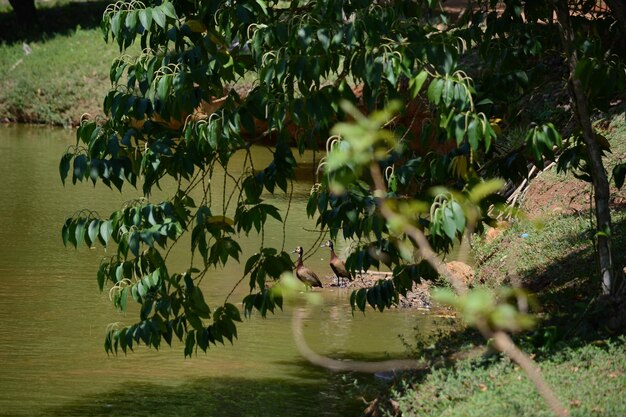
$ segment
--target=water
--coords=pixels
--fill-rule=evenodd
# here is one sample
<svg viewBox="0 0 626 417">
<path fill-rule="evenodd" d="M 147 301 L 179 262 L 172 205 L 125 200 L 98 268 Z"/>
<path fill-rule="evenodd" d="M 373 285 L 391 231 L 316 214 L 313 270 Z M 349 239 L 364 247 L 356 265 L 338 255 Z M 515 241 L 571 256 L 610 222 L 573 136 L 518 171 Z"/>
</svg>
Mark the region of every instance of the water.
<svg viewBox="0 0 626 417">
<path fill-rule="evenodd" d="M 209 352 L 185 359 L 182 344 L 165 345 L 158 351 L 142 347 L 127 355 L 107 356 L 103 348 L 106 325 L 113 322 L 133 323 L 137 316 L 129 312 L 127 317 L 115 310 L 106 293 L 97 290 L 96 270 L 105 250 L 64 248 L 59 234 L 66 217 L 81 208 L 95 209 L 105 216 L 125 201 L 139 196 L 138 192 L 130 188 L 121 194 L 100 184 L 62 185 L 58 175 L 58 161 L 65 149 L 75 141 L 73 131 L 25 127 L 0 127 L 0 354 L 0 415 L 31 415 L 234 416 L 357 416 L 365 406 L 349 386 L 355 376 L 336 374 L 309 365 L 296 351 L 290 328 L 292 306 L 265 319 L 255 316 L 239 325 L 239 338 L 234 345 L 212 347 Z M 322 292 L 324 304 L 310 313 L 305 325 L 305 338 L 317 352 L 336 358 L 380 359 L 406 356 L 406 350 L 398 335 L 412 336 L 416 326 L 428 331 L 430 319 L 415 312 L 394 310 L 383 313 L 351 314 L 346 290 L 326 288 Z M 313 153 L 303 155 L 285 233 L 285 247 L 290 250 L 300 244 L 307 250 L 315 243 L 314 222 L 305 215 L 306 199 L 313 180 Z M 211 273 L 204 281 L 203 289 L 211 306 L 221 303 L 240 276 L 244 266 L 235 263 Z M 320 250 L 304 262 L 323 276 L 330 275 L 327 250 Z M 282 225 L 275 223 L 266 231 L 266 244 L 281 245 L 283 237 Z M 241 241 L 245 256 L 259 247 L 259 240 L 252 235 Z M 265 148 L 254 150 L 255 163 L 261 164 L 271 156 Z M 184 268 L 188 251 L 184 248 L 176 253 L 173 264 Z M 248 291 L 244 282 L 230 300 L 238 303 Z M 287 200 L 283 197 L 265 196 L 285 212 Z M 224 173 L 216 172 L 215 181 L 221 181 Z M 152 196 L 156 202 L 164 194 Z"/>
</svg>

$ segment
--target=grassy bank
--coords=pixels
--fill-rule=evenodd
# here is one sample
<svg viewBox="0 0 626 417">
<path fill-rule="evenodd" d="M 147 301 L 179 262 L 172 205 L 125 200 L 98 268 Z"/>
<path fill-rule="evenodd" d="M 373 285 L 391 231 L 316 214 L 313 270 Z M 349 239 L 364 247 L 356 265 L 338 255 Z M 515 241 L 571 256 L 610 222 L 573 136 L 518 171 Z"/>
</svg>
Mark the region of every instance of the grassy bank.
<svg viewBox="0 0 626 417">
<path fill-rule="evenodd" d="M 98 26 L 103 11 L 108 2 L 62 2 L 39 5 L 39 27 L 27 28 L 18 25 L 8 7 L 0 5 L 0 75 L 0 121 L 8 122 L 37 123 L 56 125 L 76 125 L 83 113 L 100 114 L 102 101 L 110 85 L 108 74 L 110 63 L 117 56 L 116 46 L 105 44 Z"/>
<path fill-rule="evenodd" d="M 592 237 L 594 217 L 590 209 L 590 187 L 588 183 L 560 174 L 554 168 L 537 176 L 527 190 L 521 207 L 525 215 L 510 222 L 488 238 L 481 237 L 472 242 L 477 262 L 476 285 L 496 286 L 504 284 L 525 287 L 535 294 L 537 302 L 534 312 L 540 321 L 535 330 L 515 336 L 517 343 L 535 358 L 545 377 L 572 416 L 626 416 L 626 341 L 623 321 L 614 316 L 601 297 Z M 381 413 L 389 415 L 416 416 L 548 416 L 553 415 L 523 372 L 507 358 L 491 353 L 486 356 L 460 361 L 447 367 L 425 373 L 405 375 L 383 396 Z M 617 107 L 596 124 L 612 145 L 605 159 L 605 165 L 609 174 L 615 164 L 626 160 L 626 123 L 623 105 Z M 613 260 L 622 285 L 626 243 L 626 191 L 613 188 L 611 198 L 613 226 Z M 466 330 L 443 336 L 430 344 L 429 350 L 422 349 L 429 344 L 419 340 L 416 353 L 432 357 L 467 349 L 485 343 L 474 331 Z"/>
</svg>

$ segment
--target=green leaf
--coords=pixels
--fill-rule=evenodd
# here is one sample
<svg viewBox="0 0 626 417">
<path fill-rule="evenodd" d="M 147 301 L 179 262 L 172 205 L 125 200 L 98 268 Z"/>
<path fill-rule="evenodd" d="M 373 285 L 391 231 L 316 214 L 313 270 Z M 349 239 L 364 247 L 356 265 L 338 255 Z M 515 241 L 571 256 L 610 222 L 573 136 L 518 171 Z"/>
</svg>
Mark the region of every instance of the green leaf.
<svg viewBox="0 0 626 417">
<path fill-rule="evenodd" d="M 171 2 L 164 2 L 160 7 L 160 8 L 165 15 L 173 19 L 178 19 L 175 8 Z"/>
<path fill-rule="evenodd" d="M 280 222 L 282 222 L 282 218 L 277 208 L 274 206 L 267 204 L 259 204 L 259 207 L 262 207 L 262 210 L 267 214 L 268 214 Z"/>
<path fill-rule="evenodd" d="M 163 7 L 156 7 L 152 9 L 152 17 L 155 23 L 160 27 L 164 29 L 166 28 L 166 16 L 163 10 Z"/>
<path fill-rule="evenodd" d="M 104 288 L 104 284 L 106 280 L 107 265 L 103 263 L 102 263 L 98 271 L 97 276 L 97 277 L 98 286 L 101 292 Z"/>
<path fill-rule="evenodd" d="M 409 82 L 409 87 L 411 94 L 412 98 L 413 98 L 417 97 L 423 85 L 426 80 L 428 75 L 427 71 L 423 70 L 416 77 L 412 78 Z"/>
<path fill-rule="evenodd" d="M 130 10 L 126 16 L 125 22 L 125 26 L 129 29 L 128 30 L 133 32 L 135 31 L 138 19 L 138 12 L 135 10 Z"/>
<path fill-rule="evenodd" d="M 76 248 L 78 244 L 77 241 L 76 237 L 76 233 L 77 221 L 73 219 L 72 218 L 68 225 L 68 242 L 73 246 Z"/>
<path fill-rule="evenodd" d="M 242 321 L 239 309 L 234 305 L 229 303 L 225 303 L 224 306 L 226 313 L 231 319 L 235 321 L 240 322 Z"/>
<path fill-rule="evenodd" d="M 263 11 L 263 14 L 268 15 L 268 7 L 267 3 L 263 0 L 256 0 L 256 3 L 260 6 Z"/>
<path fill-rule="evenodd" d="M 476 107 L 479 107 L 488 105 L 492 105 L 495 103 L 490 99 L 487 98 L 483 99 L 477 103 L 476 102 Z"/>
<path fill-rule="evenodd" d="M 367 293 L 366 298 L 368 303 L 372 308 L 376 308 L 377 304 L 377 292 L 379 292 L 379 287 L 375 286 L 374 287 L 367 289 Z"/>
<path fill-rule="evenodd" d="M 549 140 L 550 145 L 550 149 L 553 146 L 561 147 L 562 145 L 562 137 L 561 135 L 556 128 L 552 123 L 548 123 L 543 126 L 543 128 L 544 132 Z"/>
<path fill-rule="evenodd" d="M 164 75 L 159 79 L 157 87 L 157 96 L 161 102 L 166 102 L 169 96 L 170 89 L 172 85 L 172 75 Z"/>
<path fill-rule="evenodd" d="M 364 311 L 366 306 L 367 296 L 367 289 L 363 288 L 362 288 L 357 291 L 356 296 L 356 305 L 357 307 L 360 311 Z"/>
<path fill-rule="evenodd" d="M 210 318 L 211 311 L 209 307 L 205 301 L 202 291 L 196 286 L 192 290 L 191 298 L 191 302 L 194 310 L 198 315 L 199 317 L 204 318 Z"/>
<path fill-rule="evenodd" d="M 101 223 L 100 228 L 100 237 L 102 242 L 106 247 L 108 244 L 108 242 L 113 230 L 112 224 L 112 220 L 108 220 Z"/>
<path fill-rule="evenodd" d="M 472 117 L 467 130 L 468 139 L 469 143 L 473 150 L 478 150 L 480 137 L 482 132 L 481 120 L 477 117 Z"/>
<path fill-rule="evenodd" d="M 455 223 L 457 231 L 461 233 L 465 230 L 466 220 L 462 207 L 455 201 L 453 201 L 449 204 L 452 210 Z"/>
<path fill-rule="evenodd" d="M 81 219 L 76 222 L 75 237 L 76 235 L 76 246 L 78 246 L 84 242 L 86 226 L 86 221 L 87 220 Z"/>
<path fill-rule="evenodd" d="M 73 155 L 69 153 L 65 153 L 61 159 L 59 166 L 59 171 L 62 182 L 65 186 L 65 181 L 69 172 L 70 168 L 70 163 L 73 156 Z"/>
<path fill-rule="evenodd" d="M 497 328 L 511 330 L 516 330 L 518 327 L 517 320 L 519 313 L 512 305 L 508 304 L 501 304 L 496 307 L 495 311 L 492 312 L 490 316 L 491 321 Z"/>
<path fill-rule="evenodd" d="M 480 201 L 486 197 L 499 191 L 504 185 L 504 180 L 500 179 L 492 179 L 479 183 L 470 190 L 469 197 L 470 201 L 476 203 Z"/>
<path fill-rule="evenodd" d="M 122 13 L 120 12 L 116 12 L 111 19 L 111 31 L 114 37 L 118 37 L 120 31 L 121 23 L 121 19 Z"/>
<path fill-rule="evenodd" d="M 444 104 L 448 107 L 450 106 L 454 98 L 454 81 L 451 79 L 447 79 L 444 81 L 444 85 L 442 95 L 442 100 Z"/>
<path fill-rule="evenodd" d="M 69 241 L 70 232 L 70 228 L 72 221 L 73 220 L 68 218 L 62 228 L 62 238 L 64 245 L 65 247 Z"/>
<path fill-rule="evenodd" d="M 129 288 L 127 286 L 120 291 L 120 308 L 122 311 L 126 311 L 128 295 Z"/>
<path fill-rule="evenodd" d="M 453 116 L 452 122 L 452 126 L 454 129 L 453 133 L 456 140 L 458 147 L 463 142 L 465 137 L 466 131 L 466 125 L 465 123 L 466 119 L 465 114 L 459 113 Z M 451 110 L 451 116 L 454 112 L 454 110 Z"/>
<path fill-rule="evenodd" d="M 443 79 L 438 78 L 433 80 L 432 80 L 429 86 L 427 95 L 428 95 L 428 100 L 437 105 L 440 103 L 443 90 L 445 84 Z"/>
<path fill-rule="evenodd" d="M 119 263 L 115 268 L 115 282 L 119 282 L 123 280 L 124 276 L 123 274 L 124 272 L 123 263 Z"/>
<path fill-rule="evenodd" d="M 139 233 L 135 232 L 129 234 L 128 242 L 129 248 L 135 257 L 139 256 L 139 244 L 140 242 L 139 237 Z"/>
<path fill-rule="evenodd" d="M 533 127 L 527 134 L 525 140 L 526 145 L 527 149 L 531 154 L 537 164 L 541 164 L 542 160 L 542 152 L 543 146 L 541 138 L 544 135 L 538 127 Z"/>
<path fill-rule="evenodd" d="M 96 242 L 99 233 L 100 227 L 100 221 L 97 219 L 93 219 L 89 225 L 88 230 L 88 235 L 91 245 Z"/>
<path fill-rule="evenodd" d="M 186 336 L 184 354 L 186 358 L 188 356 L 191 357 L 193 353 L 193 349 L 195 345 L 195 332 L 196 331 L 192 330 L 188 332 Z"/>
<path fill-rule="evenodd" d="M 147 293 L 148 289 L 148 288 L 144 283 L 140 281 L 136 286 L 137 290 L 137 292 L 139 295 L 140 299 L 144 299 Z"/>
<path fill-rule="evenodd" d="M 324 50 L 326 51 L 329 49 L 330 45 L 330 38 L 328 34 L 328 30 L 324 28 L 325 29 L 319 29 L 317 32 L 317 37 L 320 42 L 321 43 Z"/>
<path fill-rule="evenodd" d="M 443 210 L 442 223 L 442 227 L 445 234 L 452 240 L 455 238 L 457 229 L 453 210 L 447 204 Z"/>
<path fill-rule="evenodd" d="M 312 217 L 314 216 L 317 209 L 317 192 L 315 192 L 310 195 L 307 203 L 306 212 L 308 217 Z"/>
<path fill-rule="evenodd" d="M 247 261 L 244 270 L 244 275 L 247 275 L 258 261 L 261 257 L 261 253 L 259 253 L 252 255 Z"/>
<path fill-rule="evenodd" d="M 492 138 L 496 138 L 497 137 L 496 133 L 489 122 L 485 125 L 486 133 L 483 139 L 485 144 L 485 151 L 489 151 L 491 146 Z"/>
<path fill-rule="evenodd" d="M 81 182 L 84 178 L 86 173 L 86 169 L 88 164 L 88 160 L 86 155 L 79 155 L 74 158 L 74 165 L 72 181 L 74 184 L 77 180 Z"/>
<path fill-rule="evenodd" d="M 144 28 L 144 29 L 149 30 L 151 26 L 152 22 L 152 11 L 149 7 L 145 9 L 139 10 L 138 16 L 141 23 Z"/>
<path fill-rule="evenodd" d="M 626 175 L 626 163 L 622 163 L 615 166 L 612 171 L 616 187 L 619 189 L 623 186 Z"/>
</svg>

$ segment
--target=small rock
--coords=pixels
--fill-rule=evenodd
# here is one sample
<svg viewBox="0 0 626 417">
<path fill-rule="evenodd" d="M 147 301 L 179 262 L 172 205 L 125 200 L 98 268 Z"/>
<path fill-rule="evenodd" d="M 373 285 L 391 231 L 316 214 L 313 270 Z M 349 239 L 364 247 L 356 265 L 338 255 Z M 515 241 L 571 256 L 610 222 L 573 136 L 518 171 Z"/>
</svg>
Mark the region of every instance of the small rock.
<svg viewBox="0 0 626 417">
<path fill-rule="evenodd" d="M 473 285 L 474 281 L 475 273 L 472 267 L 463 262 L 459 261 L 452 261 L 447 263 L 447 266 L 454 275 L 458 278 L 462 280 L 468 287 Z"/>
</svg>

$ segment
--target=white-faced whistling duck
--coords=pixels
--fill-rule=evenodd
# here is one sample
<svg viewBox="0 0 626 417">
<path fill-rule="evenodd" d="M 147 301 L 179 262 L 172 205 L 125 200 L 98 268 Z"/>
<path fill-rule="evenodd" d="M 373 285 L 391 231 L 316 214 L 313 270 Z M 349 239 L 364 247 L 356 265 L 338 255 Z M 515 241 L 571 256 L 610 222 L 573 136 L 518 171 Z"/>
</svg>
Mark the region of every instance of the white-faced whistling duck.
<svg viewBox="0 0 626 417">
<path fill-rule="evenodd" d="M 300 281 L 304 283 L 306 287 L 318 287 L 322 288 L 322 284 L 317 275 L 310 269 L 304 266 L 302 261 L 303 249 L 300 245 L 291 253 L 298 253 L 298 258 L 295 271 L 296 276 Z"/>
<path fill-rule="evenodd" d="M 330 266 L 337 278 L 337 285 L 341 287 L 341 282 L 345 277 L 350 281 L 354 280 L 350 272 L 346 268 L 344 261 L 339 258 L 335 253 L 333 243 L 330 239 L 327 242 L 321 245 L 321 247 L 329 247 L 331 256 L 329 263 Z"/>
</svg>

